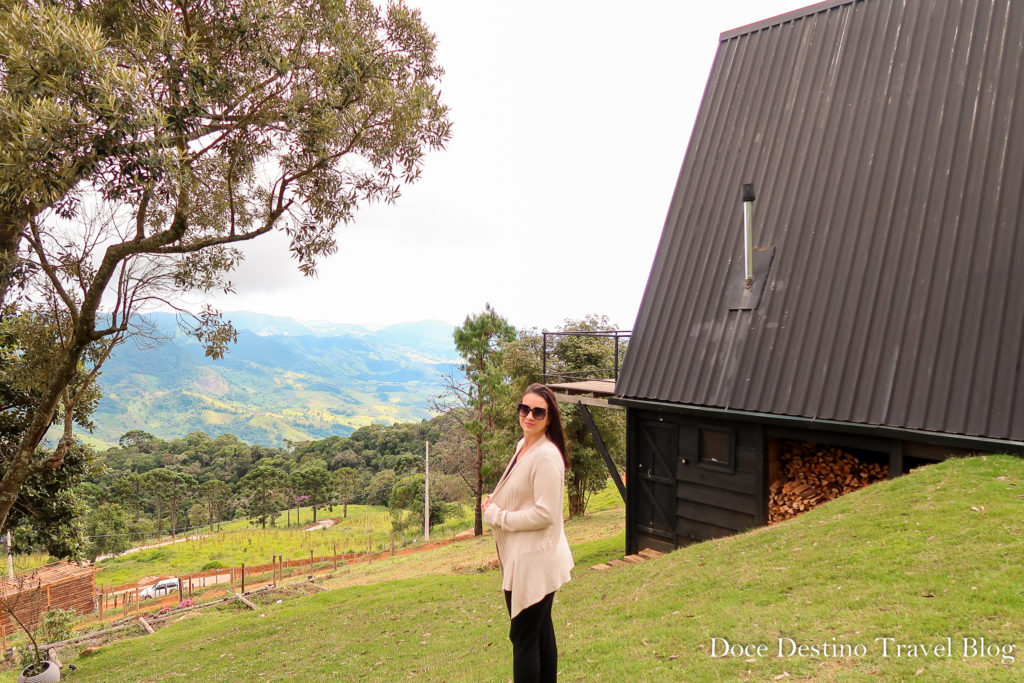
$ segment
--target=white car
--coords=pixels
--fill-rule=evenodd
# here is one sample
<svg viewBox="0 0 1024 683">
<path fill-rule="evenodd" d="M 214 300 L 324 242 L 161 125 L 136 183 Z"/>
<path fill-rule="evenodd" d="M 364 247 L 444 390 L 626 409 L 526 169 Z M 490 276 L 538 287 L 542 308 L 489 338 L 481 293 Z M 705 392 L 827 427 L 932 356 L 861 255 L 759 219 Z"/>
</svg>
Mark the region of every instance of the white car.
<svg viewBox="0 0 1024 683">
<path fill-rule="evenodd" d="M 152 585 L 148 586 L 140 591 L 140 598 L 143 599 L 153 598 L 166 595 L 178 590 L 179 586 L 179 582 L 178 578 L 171 578 L 162 580 Z"/>
</svg>

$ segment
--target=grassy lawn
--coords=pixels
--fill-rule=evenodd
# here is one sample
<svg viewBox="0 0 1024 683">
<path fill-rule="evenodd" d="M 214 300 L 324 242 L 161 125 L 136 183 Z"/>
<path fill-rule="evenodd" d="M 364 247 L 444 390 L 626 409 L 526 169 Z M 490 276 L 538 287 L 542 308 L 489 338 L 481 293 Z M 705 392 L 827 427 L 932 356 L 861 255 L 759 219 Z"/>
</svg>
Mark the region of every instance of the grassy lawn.
<svg viewBox="0 0 1024 683">
<path fill-rule="evenodd" d="M 870 486 L 787 522 L 721 540 L 697 544 L 644 564 L 598 572 L 588 566 L 621 553 L 622 536 L 614 527 L 601 540 L 573 529 L 604 524 L 604 512 L 568 524 L 578 565 L 572 582 L 557 595 L 554 608 L 562 680 L 889 680 L 1019 680 L 1024 669 L 1024 539 L 1024 459 L 977 456 L 919 469 L 903 478 Z M 260 680 L 370 680 L 505 681 L 511 677 L 508 625 L 497 571 L 481 571 L 472 564 L 488 550 L 488 538 L 457 545 L 468 553 L 436 561 L 447 573 L 427 573 L 419 567 L 426 559 L 393 558 L 394 569 L 375 583 L 337 575 L 337 590 L 262 605 L 257 613 L 233 607 L 191 614 L 152 635 L 108 646 L 78 660 L 67 681 Z M 732 656 L 714 656 L 724 643 L 747 650 Z M 456 561 L 470 566 L 453 572 Z M 982 637 L 988 650 L 977 652 Z"/>
</svg>

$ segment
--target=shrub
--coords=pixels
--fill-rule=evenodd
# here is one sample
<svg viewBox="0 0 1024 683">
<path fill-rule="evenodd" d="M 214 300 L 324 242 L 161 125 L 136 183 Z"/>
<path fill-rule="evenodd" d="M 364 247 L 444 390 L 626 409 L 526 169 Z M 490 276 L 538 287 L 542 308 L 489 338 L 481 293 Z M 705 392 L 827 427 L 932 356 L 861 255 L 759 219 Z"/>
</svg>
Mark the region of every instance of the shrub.
<svg viewBox="0 0 1024 683">
<path fill-rule="evenodd" d="M 50 643 L 65 640 L 71 637 L 71 631 L 78 622 L 78 617 L 75 610 L 65 609 L 54 609 L 45 613 L 39 627 L 39 633 L 43 641 Z"/>
</svg>

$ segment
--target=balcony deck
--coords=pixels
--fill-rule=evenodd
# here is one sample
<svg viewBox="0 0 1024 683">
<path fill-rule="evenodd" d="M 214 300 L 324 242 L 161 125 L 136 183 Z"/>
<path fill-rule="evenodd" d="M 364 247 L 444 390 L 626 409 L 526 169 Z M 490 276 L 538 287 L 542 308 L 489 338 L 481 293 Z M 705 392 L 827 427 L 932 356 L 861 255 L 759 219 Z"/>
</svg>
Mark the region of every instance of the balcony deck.
<svg viewBox="0 0 1024 683">
<path fill-rule="evenodd" d="M 616 384 L 614 380 L 596 380 L 592 379 L 549 384 L 550 388 L 554 391 L 556 399 L 561 403 L 582 403 L 593 406 L 618 408 L 614 406 L 608 403 L 607 398 L 616 395 Z"/>
</svg>

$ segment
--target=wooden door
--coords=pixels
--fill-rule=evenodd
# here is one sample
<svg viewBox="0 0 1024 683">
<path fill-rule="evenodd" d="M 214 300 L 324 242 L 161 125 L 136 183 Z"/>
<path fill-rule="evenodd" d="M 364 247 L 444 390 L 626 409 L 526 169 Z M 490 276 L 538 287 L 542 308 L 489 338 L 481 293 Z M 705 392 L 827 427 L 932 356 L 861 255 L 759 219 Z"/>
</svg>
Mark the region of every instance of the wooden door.
<svg viewBox="0 0 1024 683">
<path fill-rule="evenodd" d="M 676 543 L 675 499 L 676 493 L 676 481 L 675 476 L 679 445 L 679 429 L 676 423 L 663 417 L 650 417 L 640 416 L 635 421 L 636 437 L 633 444 L 633 466 L 630 473 L 634 485 L 630 488 L 635 493 L 632 508 L 632 526 L 636 533 L 675 547 Z"/>
</svg>

